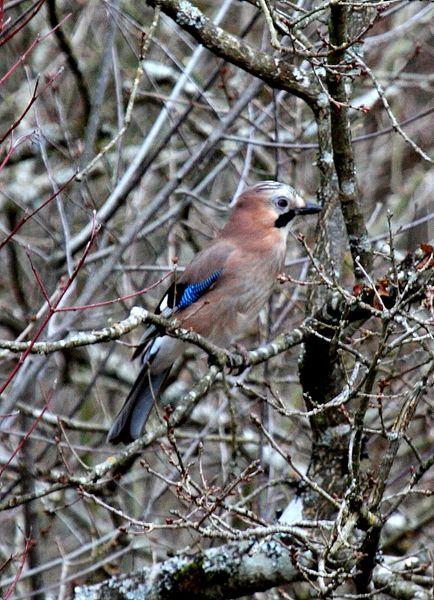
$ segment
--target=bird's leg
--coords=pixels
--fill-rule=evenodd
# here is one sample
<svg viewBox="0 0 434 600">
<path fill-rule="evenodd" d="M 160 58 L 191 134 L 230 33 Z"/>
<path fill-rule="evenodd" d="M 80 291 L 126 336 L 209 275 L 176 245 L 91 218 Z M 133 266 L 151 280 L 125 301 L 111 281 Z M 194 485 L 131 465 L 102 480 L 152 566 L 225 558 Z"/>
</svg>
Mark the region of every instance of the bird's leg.
<svg viewBox="0 0 434 600">
<path fill-rule="evenodd" d="M 226 368 L 235 375 L 239 375 L 247 367 L 248 361 L 248 353 L 247 349 L 239 344 L 230 344 L 235 348 L 235 352 L 225 348 L 220 354 L 209 354 L 207 361 L 209 366 L 216 365 L 222 368 Z"/>
<path fill-rule="evenodd" d="M 234 362 L 230 353 L 229 358 L 230 366 L 231 370 L 234 370 L 234 374 L 239 375 L 245 370 L 248 364 L 249 358 L 249 354 L 247 348 L 243 345 L 238 342 L 235 342 L 231 344 L 235 350 L 236 353 L 242 357 L 243 363 L 240 365 L 238 361 Z"/>
</svg>

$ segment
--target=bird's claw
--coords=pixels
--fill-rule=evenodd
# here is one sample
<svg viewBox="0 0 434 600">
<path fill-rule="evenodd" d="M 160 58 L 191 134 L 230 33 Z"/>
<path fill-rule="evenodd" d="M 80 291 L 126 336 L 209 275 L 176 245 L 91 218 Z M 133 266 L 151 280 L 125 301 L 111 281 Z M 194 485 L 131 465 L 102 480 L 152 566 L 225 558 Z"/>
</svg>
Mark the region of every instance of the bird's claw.
<svg viewBox="0 0 434 600">
<path fill-rule="evenodd" d="M 249 359 L 249 355 L 247 349 L 242 345 L 237 342 L 233 344 L 236 354 L 230 353 L 228 351 L 228 365 L 231 371 L 234 371 L 234 375 L 239 375 L 246 369 Z M 240 355 L 242 359 L 242 363 L 240 365 Z"/>
</svg>

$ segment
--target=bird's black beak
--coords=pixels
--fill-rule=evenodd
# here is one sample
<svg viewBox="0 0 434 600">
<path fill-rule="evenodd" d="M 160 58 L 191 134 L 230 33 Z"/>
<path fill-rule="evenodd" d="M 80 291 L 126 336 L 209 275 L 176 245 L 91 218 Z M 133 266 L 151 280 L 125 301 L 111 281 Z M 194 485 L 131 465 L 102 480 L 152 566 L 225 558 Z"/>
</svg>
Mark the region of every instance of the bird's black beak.
<svg viewBox="0 0 434 600">
<path fill-rule="evenodd" d="M 296 208 L 294 212 L 298 215 L 314 214 L 319 212 L 322 210 L 322 206 L 316 202 L 311 201 L 307 201 L 304 207 Z"/>
<path fill-rule="evenodd" d="M 299 215 L 313 214 L 322 211 L 322 206 L 315 202 L 309 201 L 305 203 L 305 206 L 292 209 L 284 213 L 279 215 L 275 222 L 275 227 L 279 228 L 284 227 L 295 217 Z"/>
</svg>

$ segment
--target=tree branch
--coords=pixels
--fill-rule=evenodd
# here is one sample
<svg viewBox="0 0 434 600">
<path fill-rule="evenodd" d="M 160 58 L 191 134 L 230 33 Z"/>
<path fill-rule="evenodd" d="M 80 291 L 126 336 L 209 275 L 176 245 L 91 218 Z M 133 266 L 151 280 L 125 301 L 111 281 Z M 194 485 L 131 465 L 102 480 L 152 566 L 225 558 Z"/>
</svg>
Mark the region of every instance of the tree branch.
<svg viewBox="0 0 434 600">
<path fill-rule="evenodd" d="M 169 16 L 183 29 L 189 33 L 202 45 L 216 55 L 235 65 L 258 78 L 273 88 L 285 90 L 303 99 L 312 107 L 316 105 L 317 94 L 312 88 L 312 81 L 303 74 L 289 68 L 284 59 L 273 56 L 250 45 L 216 25 L 193 4 L 186 0 L 146 0 L 147 4 L 153 7 L 159 4 L 163 12 Z"/>
<path fill-rule="evenodd" d="M 298 553 L 296 547 L 288 546 L 277 540 L 271 539 L 265 541 L 237 542 L 210 549 L 191 557 L 182 555 L 154 565 L 131 574 L 116 576 L 95 585 L 76 587 L 74 600 L 121 600 L 137 596 L 145 600 L 164 600 L 185 598 L 203 600 L 220 600 L 251 595 L 280 585 L 293 583 L 304 579 L 302 572 L 306 568 L 311 576 L 315 573 L 312 568 L 314 564 L 309 552 Z M 374 576 L 374 583 L 377 588 L 385 588 L 394 598 L 429 600 L 431 592 L 410 581 L 406 581 L 381 566 Z"/>
<path fill-rule="evenodd" d="M 354 264 L 354 271 L 357 278 L 363 278 L 363 274 L 357 266 L 356 260 L 359 256 L 360 262 L 366 271 L 370 271 L 372 264 L 372 253 L 364 220 L 358 200 L 359 193 L 354 164 L 350 124 L 348 112 L 348 94 L 346 88 L 346 77 L 340 72 L 328 70 L 327 83 L 330 98 L 331 120 L 331 131 L 334 162 L 339 184 L 339 195 Z M 338 49 L 330 55 L 330 65 L 343 65 L 345 60 L 345 51 L 338 48 L 344 47 L 348 39 L 347 29 L 348 7 L 332 1 L 330 8 L 329 31 L 329 42 L 331 46 Z"/>
<path fill-rule="evenodd" d="M 273 540 L 262 542 L 233 543 L 217 548 L 210 549 L 191 558 L 187 556 L 179 556 L 129 575 L 115 577 L 93 586 L 76 588 L 75 600 L 95 599 L 117 600 L 129 598 L 131 593 L 147 600 L 184 598 L 206 600 L 213 600 L 238 597 L 269 589 L 274 586 L 298 580 L 302 577 L 292 562 L 289 548 Z"/>
</svg>

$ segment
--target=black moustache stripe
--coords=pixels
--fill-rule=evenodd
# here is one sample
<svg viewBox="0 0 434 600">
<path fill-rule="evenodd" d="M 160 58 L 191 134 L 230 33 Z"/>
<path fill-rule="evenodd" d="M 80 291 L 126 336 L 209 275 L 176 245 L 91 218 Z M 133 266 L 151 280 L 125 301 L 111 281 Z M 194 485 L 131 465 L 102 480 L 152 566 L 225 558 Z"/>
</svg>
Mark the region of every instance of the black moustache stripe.
<svg viewBox="0 0 434 600">
<path fill-rule="evenodd" d="M 280 215 L 279 216 L 274 223 L 275 227 L 280 228 L 284 227 L 295 217 L 295 213 L 294 210 L 289 210 L 289 211 Z"/>
</svg>

